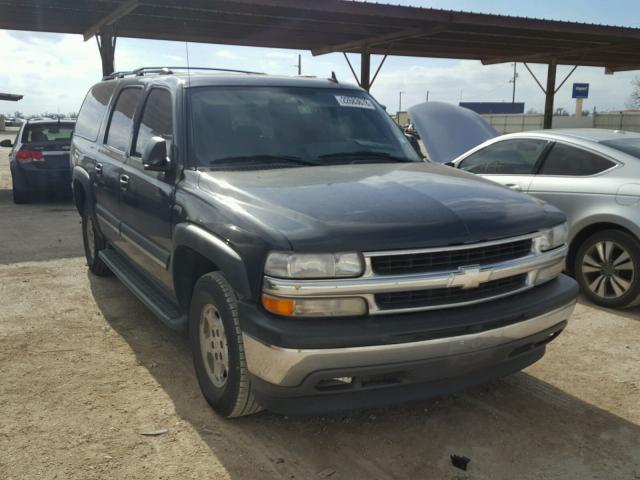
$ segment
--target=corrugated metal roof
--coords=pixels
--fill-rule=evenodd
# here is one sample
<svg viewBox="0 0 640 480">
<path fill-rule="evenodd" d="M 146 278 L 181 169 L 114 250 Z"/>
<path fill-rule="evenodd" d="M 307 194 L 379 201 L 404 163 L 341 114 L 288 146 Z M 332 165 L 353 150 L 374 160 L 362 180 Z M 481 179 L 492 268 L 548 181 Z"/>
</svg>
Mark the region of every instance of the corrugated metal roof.
<svg viewBox="0 0 640 480">
<path fill-rule="evenodd" d="M 338 51 L 423 57 L 474 59 L 489 63 L 513 61 L 548 62 L 554 58 L 558 63 L 608 67 L 612 70 L 640 68 L 640 29 L 634 28 L 503 15 L 354 1 L 334 0 L 176 0 L 49 0 L 45 2 L 37 0 L 0 0 L 0 28 L 68 33 L 83 33 L 90 37 L 104 23 L 112 23 L 118 36 L 126 37 L 310 50 L 316 54 Z"/>
</svg>

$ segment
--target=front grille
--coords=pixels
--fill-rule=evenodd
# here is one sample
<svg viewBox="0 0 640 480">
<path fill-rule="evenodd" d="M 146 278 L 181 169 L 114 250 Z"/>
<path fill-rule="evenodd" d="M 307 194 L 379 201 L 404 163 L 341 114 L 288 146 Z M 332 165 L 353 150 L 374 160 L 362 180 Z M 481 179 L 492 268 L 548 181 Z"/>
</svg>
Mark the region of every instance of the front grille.
<svg viewBox="0 0 640 480">
<path fill-rule="evenodd" d="M 371 260 L 373 272 L 380 275 L 422 273 L 439 271 L 456 270 L 461 266 L 478 265 L 483 265 L 516 259 L 527 255 L 531 252 L 532 242 L 531 238 L 512 242 L 473 248 L 422 253 L 392 255 L 372 256 Z"/>
<path fill-rule="evenodd" d="M 453 304 L 483 300 L 516 291 L 526 286 L 527 274 L 524 274 L 487 282 L 474 289 L 450 288 L 443 288 L 403 292 L 381 293 L 375 295 L 375 300 L 378 306 L 382 310 L 428 307 Z"/>
</svg>

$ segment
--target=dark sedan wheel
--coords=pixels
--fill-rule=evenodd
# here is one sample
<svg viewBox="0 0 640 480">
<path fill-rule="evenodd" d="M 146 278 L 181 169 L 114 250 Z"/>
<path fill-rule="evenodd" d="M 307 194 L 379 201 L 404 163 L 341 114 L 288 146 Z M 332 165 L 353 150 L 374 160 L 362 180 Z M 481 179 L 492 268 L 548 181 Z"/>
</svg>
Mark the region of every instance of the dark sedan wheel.
<svg viewBox="0 0 640 480">
<path fill-rule="evenodd" d="M 12 179 L 12 190 L 13 200 L 15 204 L 23 204 L 28 203 L 31 201 L 31 197 L 29 193 L 27 192 L 21 191 L 16 188 L 15 181 L 14 183 Z"/>
<path fill-rule="evenodd" d="M 635 238 L 624 232 L 616 230 L 607 230 L 591 236 L 582 244 L 577 253 L 575 264 L 576 278 L 580 284 L 584 293 L 595 303 L 602 306 L 613 308 L 624 308 L 632 306 L 638 302 L 640 293 L 640 248 Z"/>
<path fill-rule="evenodd" d="M 96 229 L 92 215 L 86 206 L 83 211 L 82 222 L 82 226 L 83 242 L 87 264 L 91 272 L 99 276 L 108 276 L 112 274 L 106 265 L 100 258 L 98 254 L 100 251 L 106 248 L 106 243 L 100 234 Z"/>
</svg>

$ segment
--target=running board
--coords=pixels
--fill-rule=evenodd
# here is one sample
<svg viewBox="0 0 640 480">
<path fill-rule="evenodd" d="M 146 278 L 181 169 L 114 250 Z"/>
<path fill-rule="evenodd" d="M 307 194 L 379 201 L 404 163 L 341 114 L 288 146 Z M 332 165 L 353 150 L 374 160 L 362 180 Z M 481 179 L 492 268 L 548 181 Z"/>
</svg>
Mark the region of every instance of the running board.
<svg viewBox="0 0 640 480">
<path fill-rule="evenodd" d="M 172 301 L 157 287 L 135 268 L 121 255 L 113 249 L 107 249 L 99 251 L 99 257 L 127 288 L 155 314 L 161 321 L 174 330 L 181 331 L 185 329 L 187 325 L 187 318 L 186 314 L 182 313 L 177 305 Z"/>
</svg>

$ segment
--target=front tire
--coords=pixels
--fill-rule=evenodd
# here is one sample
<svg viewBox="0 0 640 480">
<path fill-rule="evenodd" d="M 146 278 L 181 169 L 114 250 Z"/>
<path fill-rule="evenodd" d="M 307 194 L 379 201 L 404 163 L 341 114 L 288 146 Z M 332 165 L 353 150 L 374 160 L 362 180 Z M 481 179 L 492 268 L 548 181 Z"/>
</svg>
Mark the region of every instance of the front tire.
<svg viewBox="0 0 640 480">
<path fill-rule="evenodd" d="M 242 335 L 239 325 L 238 305 L 234 291 L 221 272 L 214 272 L 202 276 L 195 285 L 190 308 L 189 321 L 189 335 L 195 370 L 201 390 L 209 404 L 221 415 L 231 418 L 252 414 L 262 410 L 254 398 L 245 356 Z"/>
<path fill-rule="evenodd" d="M 92 273 L 98 276 L 110 276 L 111 272 L 104 262 L 100 258 L 98 253 L 106 248 L 106 242 L 99 232 L 98 232 L 94 223 L 92 214 L 86 205 L 83 210 L 82 221 L 82 231 L 84 248 L 87 265 Z"/>
<path fill-rule="evenodd" d="M 574 267 L 575 276 L 583 291 L 590 300 L 601 306 L 611 308 L 626 308 L 636 305 L 640 300 L 640 247 L 636 239 L 627 233 L 617 230 L 606 230 L 588 237 L 577 251 Z"/>
</svg>

